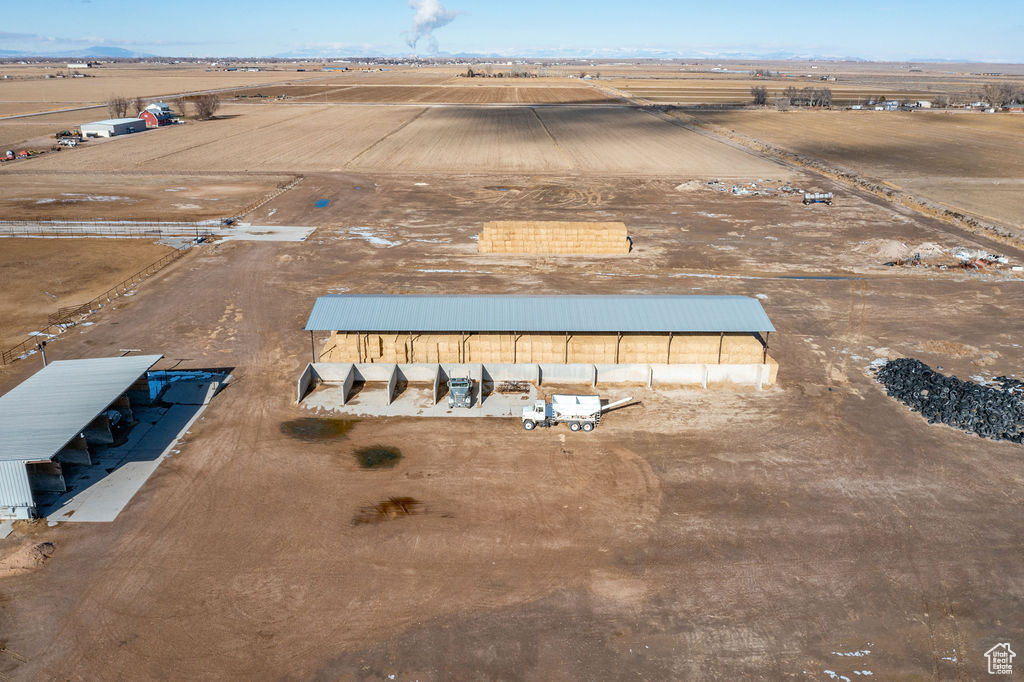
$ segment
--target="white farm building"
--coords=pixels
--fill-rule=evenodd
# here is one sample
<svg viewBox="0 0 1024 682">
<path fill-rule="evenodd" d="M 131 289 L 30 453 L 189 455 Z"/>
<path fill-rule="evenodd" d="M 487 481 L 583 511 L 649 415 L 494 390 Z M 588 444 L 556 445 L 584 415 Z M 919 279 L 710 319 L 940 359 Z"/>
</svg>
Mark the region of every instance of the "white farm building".
<svg viewBox="0 0 1024 682">
<path fill-rule="evenodd" d="M 80 128 L 83 138 L 94 137 L 112 137 L 118 135 L 133 133 L 146 130 L 147 126 L 146 121 L 138 118 L 118 118 L 82 124 Z"/>
</svg>

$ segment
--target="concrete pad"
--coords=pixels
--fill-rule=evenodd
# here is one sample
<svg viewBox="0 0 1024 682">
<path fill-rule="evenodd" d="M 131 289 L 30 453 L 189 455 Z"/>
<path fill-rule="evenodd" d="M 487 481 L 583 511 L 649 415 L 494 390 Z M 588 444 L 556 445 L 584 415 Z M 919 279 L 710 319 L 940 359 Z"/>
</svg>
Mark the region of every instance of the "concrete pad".
<svg viewBox="0 0 1024 682">
<path fill-rule="evenodd" d="M 13 530 L 13 519 L 6 519 L 1 521 L 0 522 L 0 540 L 4 539 L 10 535 Z"/>
<path fill-rule="evenodd" d="M 176 404 L 199 405 L 206 405 L 219 388 L 219 382 L 201 381 L 174 381 L 168 385 L 161 398 L 166 402 Z"/>
<path fill-rule="evenodd" d="M 214 236 L 222 240 L 293 242 L 303 242 L 315 231 L 316 227 L 284 226 L 268 226 L 237 225 L 233 226 L 211 230 Z"/>
<path fill-rule="evenodd" d="M 366 386 L 345 404 L 343 389 L 340 384 L 322 384 L 301 402 L 306 409 L 356 416 L 391 416 L 464 418 L 485 417 L 521 417 L 522 408 L 538 398 L 537 388 L 530 385 L 530 394 L 502 394 L 494 393 L 484 398 L 482 405 L 475 404 L 470 408 L 449 408 L 446 395 L 438 404 L 433 405 L 432 387 L 411 385 L 388 406 L 387 401 L 387 391 L 380 385 Z"/>
<path fill-rule="evenodd" d="M 89 467 L 77 467 L 69 479 L 70 491 L 50 500 L 40 500 L 40 512 L 51 522 L 112 522 L 176 446 L 178 441 L 201 415 L 221 382 L 207 381 L 179 381 L 170 385 L 164 395 L 164 400 L 169 402 L 168 397 L 178 397 L 183 401 L 168 408 L 140 407 L 135 411 L 139 422 L 132 430 L 124 443 L 116 447 L 99 449 L 94 456 L 94 465 Z"/>
</svg>

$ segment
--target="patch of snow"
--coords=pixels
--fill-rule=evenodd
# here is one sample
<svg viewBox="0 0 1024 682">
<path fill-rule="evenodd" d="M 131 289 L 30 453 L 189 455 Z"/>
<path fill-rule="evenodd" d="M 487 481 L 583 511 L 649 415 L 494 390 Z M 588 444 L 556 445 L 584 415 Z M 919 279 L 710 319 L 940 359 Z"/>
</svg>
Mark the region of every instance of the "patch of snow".
<svg viewBox="0 0 1024 682">
<path fill-rule="evenodd" d="M 755 297 L 762 300 L 766 300 L 768 298 L 767 294 L 759 293 L 755 295 Z"/>
<path fill-rule="evenodd" d="M 888 364 L 889 360 L 886 358 L 876 358 L 869 363 L 870 367 L 876 370 L 881 368 Z"/>
<path fill-rule="evenodd" d="M 370 243 L 376 246 L 383 246 L 389 248 L 399 245 L 403 242 L 397 241 L 391 241 L 376 235 L 373 228 L 365 227 L 359 227 L 357 228 L 350 228 L 349 233 L 354 236 L 349 238 L 361 238 Z"/>
<path fill-rule="evenodd" d="M 830 652 L 834 655 L 841 656 L 847 656 L 860 657 L 865 656 L 871 653 L 870 649 L 864 649 L 851 652 L 840 652 L 836 651 Z"/>
<path fill-rule="evenodd" d="M 278 210 L 279 209 L 275 208 L 270 210 L 269 210 L 267 215 L 270 217 L 276 214 Z"/>
<path fill-rule="evenodd" d="M 859 671 L 855 670 L 853 671 L 855 675 L 872 676 L 873 672 L 869 670 L 865 670 Z"/>
<path fill-rule="evenodd" d="M 95 323 L 91 321 L 90 321 L 86 322 L 81 323 L 81 326 L 86 326 L 84 327 L 93 326 Z"/>
<path fill-rule="evenodd" d="M 830 670 L 824 670 L 823 672 L 828 675 L 832 679 L 837 679 L 842 680 L 845 682 L 851 682 L 849 678 L 845 676 Z"/>
<path fill-rule="evenodd" d="M 414 186 L 429 186 L 429 184 L 424 182 L 418 182 L 414 183 Z"/>
</svg>

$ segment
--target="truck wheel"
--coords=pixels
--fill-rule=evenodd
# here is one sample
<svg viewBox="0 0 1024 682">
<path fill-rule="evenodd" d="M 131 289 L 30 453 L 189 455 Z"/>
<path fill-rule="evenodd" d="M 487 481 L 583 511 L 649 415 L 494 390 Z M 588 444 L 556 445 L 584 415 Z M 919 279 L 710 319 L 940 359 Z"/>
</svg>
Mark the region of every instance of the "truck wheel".
<svg viewBox="0 0 1024 682">
<path fill-rule="evenodd" d="M 523 425 L 524 429 L 528 431 L 534 430 L 536 426 L 536 422 L 532 420 L 524 420 Z"/>
<path fill-rule="evenodd" d="M 594 424 L 589 422 L 587 422 L 582 425 L 582 430 L 586 432 L 591 432 L 594 428 Z"/>
<path fill-rule="evenodd" d="M 576 422 L 571 422 L 569 425 L 570 430 L 575 432 L 580 431 L 581 427 L 580 423 Z"/>
</svg>

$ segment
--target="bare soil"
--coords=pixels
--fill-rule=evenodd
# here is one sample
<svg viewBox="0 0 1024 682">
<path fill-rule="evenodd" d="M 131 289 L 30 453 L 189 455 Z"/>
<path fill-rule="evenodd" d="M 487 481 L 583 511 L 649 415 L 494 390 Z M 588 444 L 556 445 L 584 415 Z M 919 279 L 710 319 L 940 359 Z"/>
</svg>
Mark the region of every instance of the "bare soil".
<svg viewBox="0 0 1024 682">
<path fill-rule="evenodd" d="M 35 239 L 1 238 L 0 243 L 0 279 L 4 284 L 0 304 L 0 344 L 5 349 L 18 343 L 34 331 L 38 331 L 47 325 L 47 316 L 62 307 L 85 303 L 170 252 L 172 248 L 140 240 L 118 239 Z"/>
<path fill-rule="evenodd" d="M 12 173 L 4 176 L 4 192 L 0 199 L 0 219 L 7 220 L 128 220 L 166 222 L 219 219 L 238 214 L 295 178 L 287 175 L 181 175 L 161 173 L 41 173 Z"/>
<path fill-rule="evenodd" d="M 699 112 L 698 118 L 800 154 L 823 160 L 910 191 L 960 211 L 1019 228 L 1024 226 L 1024 192 L 1020 192 L 1024 166 L 1024 117 L 1008 114 L 855 111 L 779 112 L 765 111 Z"/>
<path fill-rule="evenodd" d="M 666 178 L 536 178 L 526 175 L 392 177 L 335 173 L 315 175 L 267 206 L 286 222 L 322 224 L 308 243 L 226 243 L 205 246 L 50 347 L 54 358 L 109 355 L 126 346 L 167 355 L 163 367 L 233 366 L 233 380 L 114 524 L 68 524 L 32 531 L 61 549 L 42 569 L 0 581 L 0 621 L 7 649 L 0 671 L 17 679 L 102 678 L 210 677 L 348 679 L 603 679 L 633 676 L 663 679 L 825 678 L 870 670 L 876 679 L 976 679 L 984 676 L 984 650 L 1024 629 L 1019 561 L 1014 551 L 1024 490 L 1017 445 L 982 440 L 926 421 L 887 398 L 865 371 L 875 357 L 911 355 L 961 375 L 1021 372 L 1018 312 L 1024 301 L 1020 280 L 1005 274 L 893 270 L 854 246 L 871 239 L 958 246 L 976 239 L 867 196 L 851 194 L 834 207 L 803 207 L 794 196 L 739 197 Z M 316 416 L 293 404 L 294 379 L 309 358 L 309 336 L 300 330 L 315 296 L 331 292 L 538 292 L 574 293 L 726 293 L 759 296 L 779 331 L 769 341 L 781 367 L 778 388 L 764 392 L 626 388 L 642 405 L 610 414 L 592 435 L 560 429 L 528 434 L 512 419 L 366 419 L 301 438 L 281 425 Z M 624 220 L 637 242 L 629 259 L 532 259 L 478 255 L 472 237 L 486 219 L 589 219 Z M 365 448 L 398 447 L 404 456 L 391 469 L 362 469 L 353 454 Z M 36 369 L 18 362 L 0 373 L 6 389 Z M 814 176 L 796 176 L 795 185 L 835 189 Z M 326 210 L 313 208 L 314 196 L 333 198 Z"/>
</svg>

